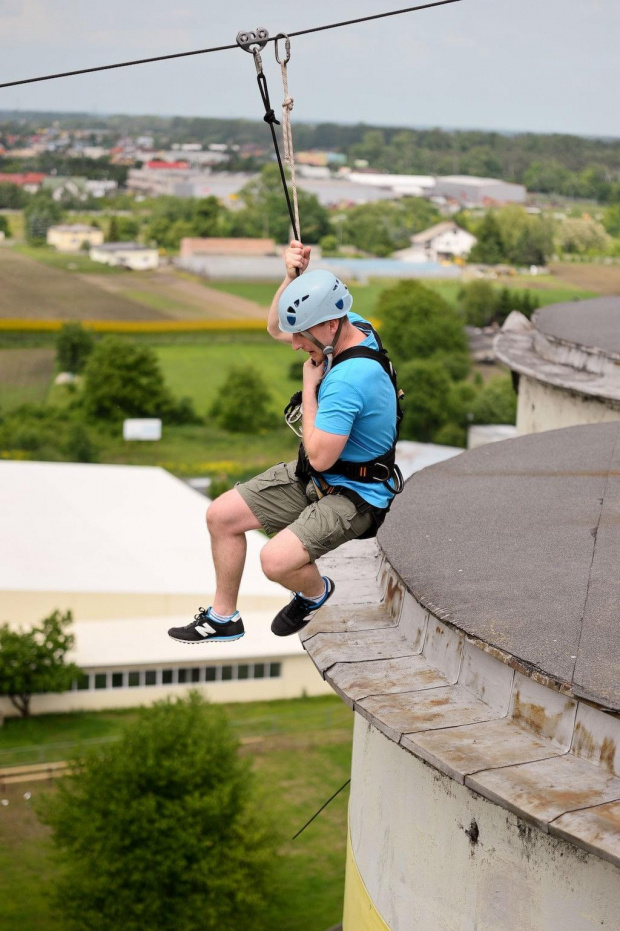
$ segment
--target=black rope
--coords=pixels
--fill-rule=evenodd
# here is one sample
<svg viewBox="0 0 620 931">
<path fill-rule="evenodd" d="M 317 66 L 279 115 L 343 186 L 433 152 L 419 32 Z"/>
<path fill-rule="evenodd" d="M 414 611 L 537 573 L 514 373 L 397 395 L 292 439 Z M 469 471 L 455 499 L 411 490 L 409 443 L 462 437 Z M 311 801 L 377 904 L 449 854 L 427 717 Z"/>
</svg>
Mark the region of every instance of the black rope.
<svg viewBox="0 0 620 931">
<path fill-rule="evenodd" d="M 185 52 L 127 61 L 106 65 L 45 75 L 37 77 L 2 83 L 0 89 L 24 85 L 39 82 L 109 70 L 205 54 L 239 48 L 236 43 Z M 299 36 L 383 18 L 459 2 L 461 0 L 435 0 L 437 1 L 416 6 L 368 16 L 288 33 L 289 37 Z M 268 38 L 268 42 L 276 41 L 276 36 Z"/>
<path fill-rule="evenodd" d="M 293 836 L 292 840 L 295 840 L 327 806 L 350 782 L 352 780 L 349 778 L 321 807 L 297 833 Z"/>
<path fill-rule="evenodd" d="M 280 125 L 271 106 L 266 78 L 261 69 L 257 76 L 257 80 L 263 104 L 265 108 L 264 121 L 270 125 L 271 132 L 276 156 L 291 222 L 295 239 L 299 241 L 299 233 L 296 223 L 293 208 L 290 197 L 283 164 L 280 153 L 275 129 L 275 125 Z"/>
</svg>

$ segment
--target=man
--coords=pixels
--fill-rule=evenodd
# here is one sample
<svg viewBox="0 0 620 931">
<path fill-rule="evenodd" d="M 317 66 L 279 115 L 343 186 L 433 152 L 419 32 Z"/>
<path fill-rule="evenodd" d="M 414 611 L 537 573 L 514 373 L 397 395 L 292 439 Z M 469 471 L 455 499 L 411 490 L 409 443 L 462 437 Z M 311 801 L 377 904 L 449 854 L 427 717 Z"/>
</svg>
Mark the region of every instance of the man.
<svg viewBox="0 0 620 931">
<path fill-rule="evenodd" d="M 306 272 L 311 249 L 294 240 L 285 253 L 286 275 L 271 304 L 267 329 L 271 336 L 309 354 L 303 368 L 302 419 L 303 446 L 298 462 L 281 463 L 212 501 L 206 514 L 216 575 L 216 592 L 212 608 L 200 610 L 192 624 L 168 631 L 172 638 L 189 643 L 234 640 L 243 636 L 244 626 L 236 606 L 246 553 L 246 531 L 262 528 L 272 536 L 260 552 L 264 575 L 295 593 L 291 601 L 274 619 L 271 630 L 278 636 L 286 636 L 301 630 L 335 590 L 333 580 L 320 576 L 315 559 L 354 538 L 373 535 L 391 504 L 399 474 L 393 463 L 398 411 L 395 377 L 387 360 L 380 361 L 376 334 L 364 319 L 350 312 L 353 297 L 335 275 L 325 271 Z"/>
</svg>

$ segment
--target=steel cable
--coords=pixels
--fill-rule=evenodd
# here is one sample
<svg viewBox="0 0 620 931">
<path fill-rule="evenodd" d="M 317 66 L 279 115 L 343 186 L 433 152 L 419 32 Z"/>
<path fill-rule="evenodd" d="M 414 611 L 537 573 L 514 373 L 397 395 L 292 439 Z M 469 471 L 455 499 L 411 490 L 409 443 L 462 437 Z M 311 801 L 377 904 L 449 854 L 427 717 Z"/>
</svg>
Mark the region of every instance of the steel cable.
<svg viewBox="0 0 620 931">
<path fill-rule="evenodd" d="M 37 77 L 2 83 L 0 89 L 69 77 L 169 60 L 206 54 L 239 48 L 237 43 L 190 51 L 134 60 L 70 71 L 50 74 Z M 454 3 L 461 0 L 437 0 L 435 2 L 344 21 L 287 33 L 291 37 L 300 36 L 398 15 Z M 275 41 L 277 37 L 271 37 L 266 41 L 271 42 Z"/>
</svg>

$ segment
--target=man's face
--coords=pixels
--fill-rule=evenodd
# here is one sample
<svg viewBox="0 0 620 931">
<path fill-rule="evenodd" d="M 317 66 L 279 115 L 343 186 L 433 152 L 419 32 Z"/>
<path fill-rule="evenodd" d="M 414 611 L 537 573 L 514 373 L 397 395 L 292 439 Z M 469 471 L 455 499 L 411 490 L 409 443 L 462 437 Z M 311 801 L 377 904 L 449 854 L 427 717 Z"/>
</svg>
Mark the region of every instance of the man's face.
<svg viewBox="0 0 620 931">
<path fill-rule="evenodd" d="M 309 339 L 301 333 L 294 333 L 292 336 L 292 348 L 296 351 L 301 350 L 307 353 L 316 365 L 321 364 L 324 359 L 323 352 Z M 328 321 L 311 327 L 307 330 L 324 346 L 331 345 L 334 333 L 337 327 L 337 321 Z"/>
</svg>

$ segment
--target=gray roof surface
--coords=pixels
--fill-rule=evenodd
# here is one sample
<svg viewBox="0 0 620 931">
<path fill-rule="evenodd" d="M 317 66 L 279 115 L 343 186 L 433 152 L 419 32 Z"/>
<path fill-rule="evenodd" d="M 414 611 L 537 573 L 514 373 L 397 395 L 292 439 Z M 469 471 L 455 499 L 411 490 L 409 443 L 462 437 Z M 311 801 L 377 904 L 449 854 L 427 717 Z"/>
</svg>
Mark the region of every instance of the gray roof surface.
<svg viewBox="0 0 620 931">
<path fill-rule="evenodd" d="M 609 352 L 620 353 L 620 297 L 611 296 L 582 301 L 576 301 L 551 305 L 538 310 L 535 315 L 534 322 L 537 329 L 549 336 L 590 347 L 596 347 Z"/>
<path fill-rule="evenodd" d="M 620 424 L 611 423 L 568 428 L 487 445 L 417 473 L 406 483 L 378 537 L 391 564 L 420 603 L 471 635 L 505 651 L 569 687 L 574 694 L 620 711 Z"/>
</svg>

